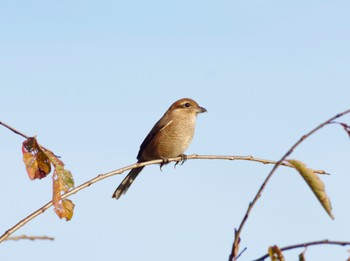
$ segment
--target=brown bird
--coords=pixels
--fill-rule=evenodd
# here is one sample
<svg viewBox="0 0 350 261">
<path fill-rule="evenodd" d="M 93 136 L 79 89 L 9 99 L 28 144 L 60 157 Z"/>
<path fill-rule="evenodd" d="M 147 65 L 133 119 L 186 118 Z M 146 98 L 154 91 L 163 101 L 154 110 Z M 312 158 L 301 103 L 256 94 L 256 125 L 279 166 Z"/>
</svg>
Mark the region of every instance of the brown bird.
<svg viewBox="0 0 350 261">
<path fill-rule="evenodd" d="M 183 154 L 188 147 L 193 137 L 195 129 L 196 117 L 198 113 L 202 113 L 208 111 L 204 108 L 199 106 L 198 103 L 193 100 L 188 98 L 184 98 L 173 103 L 163 116 L 154 126 L 141 144 L 139 152 L 137 156 L 138 163 L 151 160 L 159 159 L 163 159 L 164 163 L 169 158 L 185 155 Z M 112 195 L 113 198 L 119 199 L 121 195 L 126 193 L 128 189 L 144 167 L 140 167 L 131 170 Z"/>
</svg>

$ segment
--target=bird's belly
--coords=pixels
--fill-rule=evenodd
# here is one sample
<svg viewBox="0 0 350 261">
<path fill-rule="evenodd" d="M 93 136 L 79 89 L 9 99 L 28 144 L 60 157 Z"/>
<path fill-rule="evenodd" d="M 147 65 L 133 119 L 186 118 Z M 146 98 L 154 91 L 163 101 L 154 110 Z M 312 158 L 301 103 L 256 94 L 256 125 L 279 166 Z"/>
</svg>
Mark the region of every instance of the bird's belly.
<svg viewBox="0 0 350 261">
<path fill-rule="evenodd" d="M 176 132 L 172 133 L 160 133 L 155 139 L 151 141 L 149 145 L 144 152 L 143 155 L 144 160 L 148 160 L 164 158 L 169 158 L 176 157 L 184 153 L 188 147 L 191 142 L 193 135 L 193 131 L 187 129 L 185 133 L 181 131 Z"/>
</svg>

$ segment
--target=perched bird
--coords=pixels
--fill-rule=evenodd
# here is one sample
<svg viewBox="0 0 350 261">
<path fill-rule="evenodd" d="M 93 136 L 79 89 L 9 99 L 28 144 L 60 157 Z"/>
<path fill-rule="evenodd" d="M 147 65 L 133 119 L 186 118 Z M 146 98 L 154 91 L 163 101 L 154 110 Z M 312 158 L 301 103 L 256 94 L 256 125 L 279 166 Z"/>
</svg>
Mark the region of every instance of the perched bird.
<svg viewBox="0 0 350 261">
<path fill-rule="evenodd" d="M 173 103 L 160 120 L 153 127 L 141 145 L 137 157 L 138 163 L 151 160 L 162 159 L 165 161 L 169 158 L 185 155 L 183 154 L 188 147 L 193 137 L 195 129 L 196 117 L 198 113 L 202 113 L 208 111 L 204 108 L 199 106 L 197 102 L 188 98 L 183 98 Z M 128 189 L 144 167 L 140 167 L 131 170 L 112 195 L 113 198 L 119 199 L 122 194 L 125 194 Z"/>
</svg>

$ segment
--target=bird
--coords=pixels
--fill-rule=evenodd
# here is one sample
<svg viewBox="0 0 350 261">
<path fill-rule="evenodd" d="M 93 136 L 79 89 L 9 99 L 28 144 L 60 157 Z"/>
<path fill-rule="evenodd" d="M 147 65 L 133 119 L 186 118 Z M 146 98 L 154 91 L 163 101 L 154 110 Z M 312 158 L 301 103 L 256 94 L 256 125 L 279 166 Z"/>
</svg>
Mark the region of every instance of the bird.
<svg viewBox="0 0 350 261">
<path fill-rule="evenodd" d="M 151 160 L 162 159 L 163 161 L 162 165 L 166 163 L 167 159 L 180 156 L 185 159 L 184 153 L 190 144 L 194 135 L 196 122 L 197 114 L 207 112 L 205 108 L 198 105 L 198 103 L 192 99 L 188 98 L 182 98 L 171 105 L 161 118 L 153 127 L 144 140 L 141 145 L 137 157 L 137 162 L 139 163 Z M 111 198 L 119 199 L 124 194 L 125 194 L 138 175 L 143 170 L 144 166 L 132 169 L 119 185 L 113 194 Z"/>
</svg>

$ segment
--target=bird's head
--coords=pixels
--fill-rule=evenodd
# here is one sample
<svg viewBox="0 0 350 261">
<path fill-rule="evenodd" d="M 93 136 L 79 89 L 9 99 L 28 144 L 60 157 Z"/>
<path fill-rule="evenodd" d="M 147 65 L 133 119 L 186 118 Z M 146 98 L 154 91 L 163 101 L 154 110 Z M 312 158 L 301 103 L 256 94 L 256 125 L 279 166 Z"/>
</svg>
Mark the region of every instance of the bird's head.
<svg viewBox="0 0 350 261">
<path fill-rule="evenodd" d="M 191 114 L 196 115 L 199 113 L 207 112 L 207 110 L 203 107 L 199 106 L 199 104 L 195 101 L 193 99 L 187 98 L 183 98 L 173 103 L 168 110 L 169 112 L 180 113 Z"/>
</svg>

